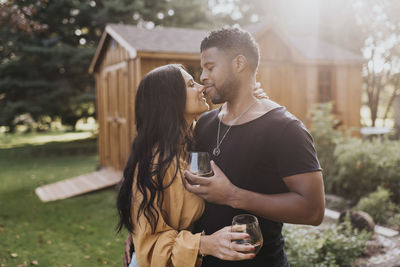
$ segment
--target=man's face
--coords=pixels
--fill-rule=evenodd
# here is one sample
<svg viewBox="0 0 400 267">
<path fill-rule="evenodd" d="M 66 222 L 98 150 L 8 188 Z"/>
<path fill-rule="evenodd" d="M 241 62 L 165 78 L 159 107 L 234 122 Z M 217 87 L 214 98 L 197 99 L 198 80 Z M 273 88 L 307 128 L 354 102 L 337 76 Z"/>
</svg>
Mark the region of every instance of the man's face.
<svg viewBox="0 0 400 267">
<path fill-rule="evenodd" d="M 217 47 L 212 47 L 205 50 L 201 53 L 201 61 L 202 73 L 200 77 L 201 82 L 204 84 L 206 94 L 210 96 L 213 104 L 219 104 L 228 101 L 236 96 L 239 85 L 239 80 L 235 76 L 232 70 L 232 60 L 228 54 L 221 51 Z"/>
</svg>

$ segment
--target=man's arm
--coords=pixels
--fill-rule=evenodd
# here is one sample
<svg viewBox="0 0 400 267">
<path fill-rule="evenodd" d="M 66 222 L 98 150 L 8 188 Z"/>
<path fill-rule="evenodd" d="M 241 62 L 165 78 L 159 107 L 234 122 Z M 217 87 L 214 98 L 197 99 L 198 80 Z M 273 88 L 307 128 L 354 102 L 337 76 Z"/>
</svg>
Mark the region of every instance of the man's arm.
<svg viewBox="0 0 400 267">
<path fill-rule="evenodd" d="M 228 205 L 238 209 L 246 210 L 260 216 L 274 221 L 297 224 L 303 224 L 318 225 L 323 221 L 325 205 L 323 183 L 321 171 L 300 174 L 287 177 L 283 179 L 290 192 L 288 193 L 267 195 L 253 192 L 247 190 L 239 189 L 229 199 Z"/>
<path fill-rule="evenodd" d="M 214 162 L 210 162 L 214 172 L 214 176 L 206 178 L 194 175 L 186 171 L 185 176 L 192 184 L 185 182 L 185 186 L 187 190 L 201 197 L 207 201 L 219 204 L 230 206 L 237 209 L 245 210 L 264 218 L 274 221 L 297 224 L 302 224 L 319 225 L 323 220 L 325 206 L 324 189 L 322 173 L 319 171 L 304 173 L 282 178 L 290 192 L 279 194 L 262 194 L 242 189 L 232 184 L 230 181 Z"/>
</svg>

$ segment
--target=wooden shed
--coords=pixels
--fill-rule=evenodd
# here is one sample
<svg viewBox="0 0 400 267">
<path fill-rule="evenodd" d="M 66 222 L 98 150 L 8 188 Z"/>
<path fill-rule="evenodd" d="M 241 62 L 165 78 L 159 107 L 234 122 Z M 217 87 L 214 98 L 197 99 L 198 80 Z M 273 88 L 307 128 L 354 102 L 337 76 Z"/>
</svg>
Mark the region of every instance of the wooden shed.
<svg viewBox="0 0 400 267">
<path fill-rule="evenodd" d="M 99 157 L 100 165 L 122 169 L 129 155 L 131 141 L 135 135 L 134 114 L 134 97 L 141 78 L 153 68 L 170 63 L 182 63 L 197 80 L 200 75 L 199 49 L 202 38 L 207 35 L 207 31 L 191 29 L 157 27 L 151 30 L 129 25 L 109 24 L 105 29 L 90 67 L 89 72 L 94 74 L 97 88 L 97 109 L 99 128 Z M 348 127 L 360 128 L 361 88 L 361 70 L 363 61 L 362 57 L 335 45 L 310 37 L 301 37 L 285 35 L 274 26 L 263 24 L 256 24 L 247 28 L 257 40 L 260 46 L 261 58 L 258 79 L 272 100 L 278 102 L 308 125 L 307 114 L 314 103 L 331 101 L 335 103 L 334 111 L 341 123 Z"/>
</svg>

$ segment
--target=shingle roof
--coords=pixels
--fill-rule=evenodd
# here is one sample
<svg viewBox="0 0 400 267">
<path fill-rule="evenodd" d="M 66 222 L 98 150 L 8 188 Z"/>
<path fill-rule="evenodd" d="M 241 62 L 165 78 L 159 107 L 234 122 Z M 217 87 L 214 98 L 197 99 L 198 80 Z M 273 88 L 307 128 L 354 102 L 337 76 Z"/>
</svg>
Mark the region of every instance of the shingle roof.
<svg viewBox="0 0 400 267">
<path fill-rule="evenodd" d="M 295 48 L 305 57 L 309 59 L 320 60 L 339 60 L 364 61 L 364 58 L 360 55 L 334 44 L 312 37 L 302 36 L 286 35 L 286 37 Z"/>
<path fill-rule="evenodd" d="M 197 54 L 200 50 L 200 44 L 203 38 L 207 35 L 207 31 L 193 29 L 165 27 L 156 27 L 152 29 L 147 29 L 131 25 L 115 24 L 109 24 L 107 25 L 134 48 L 138 51 L 157 52 L 193 53 Z"/>
</svg>

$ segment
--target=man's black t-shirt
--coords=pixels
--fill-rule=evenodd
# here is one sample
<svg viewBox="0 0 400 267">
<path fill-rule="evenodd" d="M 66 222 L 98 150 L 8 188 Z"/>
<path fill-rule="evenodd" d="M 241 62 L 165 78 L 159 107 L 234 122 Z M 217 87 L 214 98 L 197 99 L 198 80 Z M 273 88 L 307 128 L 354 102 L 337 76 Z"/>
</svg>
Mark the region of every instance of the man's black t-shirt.
<svg viewBox="0 0 400 267">
<path fill-rule="evenodd" d="M 197 123 L 195 130 L 195 144 L 194 149 L 198 151 L 207 151 L 215 162 L 231 181 L 235 185 L 240 188 L 264 194 L 276 194 L 289 192 L 282 178 L 293 175 L 321 170 L 313 144 L 312 138 L 301 122 L 283 107 L 278 107 L 247 123 L 232 126 L 220 146 L 221 154 L 216 157 L 211 153 L 215 147 L 219 120 L 217 115 L 220 110 L 213 110 L 203 115 Z M 282 223 L 258 217 L 264 240 L 263 247 L 253 260 L 235 262 L 229 261 L 222 261 L 211 256 L 204 257 L 203 266 L 281 266 L 285 262 L 284 241 L 281 233 Z M 232 218 L 236 215 L 250 212 L 231 208 L 227 206 L 206 202 L 205 212 L 201 218 L 196 224 L 196 233 L 204 230 L 206 234 L 211 234 L 220 229 L 231 224 Z M 220 139 L 229 127 L 221 122 Z"/>
</svg>

